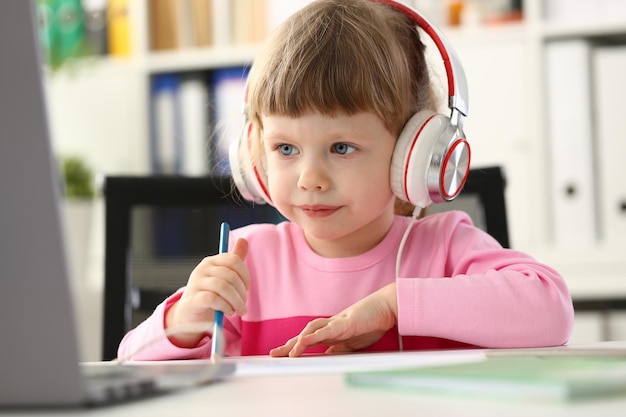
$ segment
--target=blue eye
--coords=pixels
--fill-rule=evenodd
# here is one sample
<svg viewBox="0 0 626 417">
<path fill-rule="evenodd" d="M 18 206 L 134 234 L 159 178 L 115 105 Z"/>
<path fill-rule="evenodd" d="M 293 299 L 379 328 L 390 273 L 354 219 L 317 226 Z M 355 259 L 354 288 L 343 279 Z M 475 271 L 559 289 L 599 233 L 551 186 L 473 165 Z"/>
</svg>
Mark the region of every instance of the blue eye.
<svg viewBox="0 0 626 417">
<path fill-rule="evenodd" d="M 279 151 L 281 155 L 286 156 L 290 156 L 296 154 L 297 152 L 296 148 L 294 146 L 287 144 L 281 144 L 276 146 L 276 149 Z"/>
<path fill-rule="evenodd" d="M 333 145 L 333 151 L 337 153 L 337 154 L 344 155 L 354 152 L 357 148 L 353 146 L 345 143 L 338 143 Z"/>
</svg>

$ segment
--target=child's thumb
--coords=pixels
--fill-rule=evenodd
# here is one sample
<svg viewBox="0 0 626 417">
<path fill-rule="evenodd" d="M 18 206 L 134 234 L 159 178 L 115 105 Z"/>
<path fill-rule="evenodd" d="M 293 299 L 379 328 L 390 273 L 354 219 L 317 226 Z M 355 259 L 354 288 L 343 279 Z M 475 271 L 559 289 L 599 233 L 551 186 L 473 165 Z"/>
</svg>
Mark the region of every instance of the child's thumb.
<svg viewBox="0 0 626 417">
<path fill-rule="evenodd" d="M 233 253 L 237 255 L 243 260 L 246 258 L 248 250 L 248 243 L 246 239 L 242 238 L 238 238 L 233 247 L 231 251 L 231 253 Z"/>
</svg>

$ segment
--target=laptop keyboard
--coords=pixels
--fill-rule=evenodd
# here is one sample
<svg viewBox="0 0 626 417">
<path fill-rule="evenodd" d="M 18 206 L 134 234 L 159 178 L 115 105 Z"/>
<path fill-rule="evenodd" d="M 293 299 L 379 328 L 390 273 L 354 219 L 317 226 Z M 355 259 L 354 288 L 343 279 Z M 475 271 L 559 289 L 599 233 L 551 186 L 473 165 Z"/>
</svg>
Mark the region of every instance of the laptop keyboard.
<svg viewBox="0 0 626 417">
<path fill-rule="evenodd" d="M 146 397 L 153 396 L 162 391 L 156 384 L 154 377 L 146 375 L 130 367 L 116 366 L 84 366 L 82 370 L 85 383 L 85 389 L 87 396 L 87 403 L 90 405 L 98 405 L 116 403 Z"/>
</svg>

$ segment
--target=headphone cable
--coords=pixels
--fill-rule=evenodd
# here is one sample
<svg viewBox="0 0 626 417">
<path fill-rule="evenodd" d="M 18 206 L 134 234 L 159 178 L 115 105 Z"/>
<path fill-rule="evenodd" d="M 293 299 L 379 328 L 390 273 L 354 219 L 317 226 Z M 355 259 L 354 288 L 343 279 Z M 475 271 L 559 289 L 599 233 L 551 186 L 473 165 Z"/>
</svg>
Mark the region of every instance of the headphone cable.
<svg viewBox="0 0 626 417">
<path fill-rule="evenodd" d="M 420 211 L 424 208 L 416 206 L 412 214 L 411 219 L 404 233 L 400 243 L 397 255 L 396 262 L 396 279 L 400 278 L 400 266 L 402 255 L 406 241 L 415 222 Z M 398 331 L 398 341 L 399 351 L 403 351 L 403 344 L 402 337 Z"/>
</svg>

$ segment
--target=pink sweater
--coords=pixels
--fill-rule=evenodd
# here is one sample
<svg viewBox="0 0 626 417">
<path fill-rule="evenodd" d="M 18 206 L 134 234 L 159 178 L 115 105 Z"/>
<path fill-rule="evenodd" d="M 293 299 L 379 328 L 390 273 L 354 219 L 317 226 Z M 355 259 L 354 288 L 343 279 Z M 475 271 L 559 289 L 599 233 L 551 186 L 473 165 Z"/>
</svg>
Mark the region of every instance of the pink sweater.
<svg viewBox="0 0 626 417">
<path fill-rule="evenodd" d="M 252 225 L 231 231 L 231 245 L 240 236 L 249 241 L 249 250 L 246 260 L 251 276 L 247 315 L 225 317 L 224 326 L 227 343 L 226 355 L 247 355 L 266 354 L 300 332 L 310 320 L 335 314 L 376 290 L 397 281 L 398 325 L 367 350 L 376 351 L 398 350 L 398 333 L 402 336 L 404 349 L 434 349 L 474 346 L 498 348 L 560 345 L 566 343 L 571 332 L 574 314 L 570 296 L 563 278 L 553 269 L 520 252 L 503 248 L 489 235 L 472 225 L 468 216 L 460 211 L 427 216 L 414 224 L 403 252 L 399 279 L 395 275 L 396 256 L 402 236 L 411 218 L 398 216 L 383 241 L 367 253 L 349 258 L 323 258 L 308 247 L 301 229 L 293 223 L 285 222 L 278 225 Z M 127 334 L 121 342 L 118 354 L 124 357 L 146 342 L 164 333 L 164 312 L 182 293 L 182 288 L 156 308 L 149 318 Z M 190 349 L 179 348 L 165 339 L 133 357 L 144 360 L 207 358 L 210 354 L 210 336 L 206 335 L 197 347 Z M 310 352 L 324 351 L 321 347 Z"/>
</svg>

